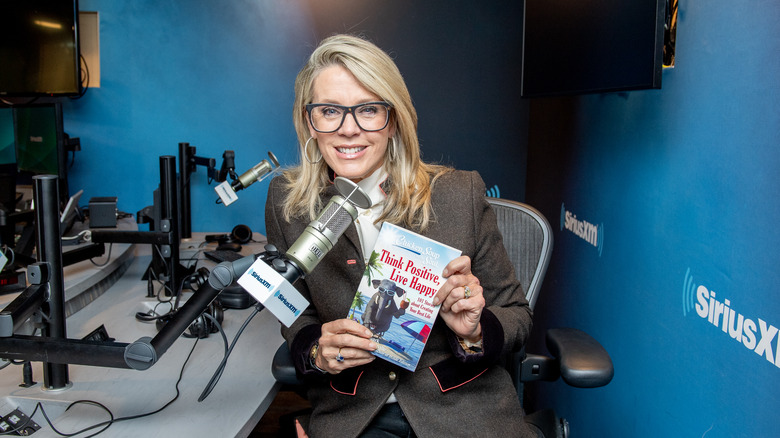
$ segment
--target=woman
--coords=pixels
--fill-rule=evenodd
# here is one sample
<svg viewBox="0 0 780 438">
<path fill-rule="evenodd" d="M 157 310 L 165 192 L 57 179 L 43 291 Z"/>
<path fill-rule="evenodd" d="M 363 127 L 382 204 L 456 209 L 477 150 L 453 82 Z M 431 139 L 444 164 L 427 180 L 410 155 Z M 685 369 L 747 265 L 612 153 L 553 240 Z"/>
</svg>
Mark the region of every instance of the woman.
<svg viewBox="0 0 780 438">
<path fill-rule="evenodd" d="M 308 426 L 309 436 L 389 436 L 376 434 L 390 429 L 392 436 L 529 436 L 510 376 L 497 362 L 501 355 L 521 349 L 531 328 L 531 313 L 501 242 L 495 216 L 484 197 L 485 185 L 476 172 L 464 172 L 422 162 L 417 137 L 417 116 L 401 74 L 389 56 L 372 43 L 353 36 L 337 35 L 322 41 L 296 79 L 293 117 L 300 145 L 301 164 L 271 181 L 266 208 L 267 240 L 284 252 L 336 192 L 332 179 L 337 175 L 355 181 L 371 198 L 373 207 L 359 210 L 359 217 L 311 274 L 295 285 L 311 304 L 290 328 L 282 328 L 298 371 L 310 378 L 309 399 L 314 407 Z M 376 347 L 367 328 L 347 316 L 380 227 L 386 220 L 461 250 L 463 255 L 449 263 L 442 274 L 447 279 L 433 300 L 442 306 L 415 373 L 406 371 L 370 354 Z"/>
</svg>

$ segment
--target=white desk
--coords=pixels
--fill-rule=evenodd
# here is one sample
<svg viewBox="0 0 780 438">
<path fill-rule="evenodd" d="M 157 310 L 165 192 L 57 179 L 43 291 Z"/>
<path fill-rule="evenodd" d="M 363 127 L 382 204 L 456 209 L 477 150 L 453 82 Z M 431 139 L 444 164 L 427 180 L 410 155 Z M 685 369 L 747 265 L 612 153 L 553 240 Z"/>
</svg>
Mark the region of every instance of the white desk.
<svg viewBox="0 0 780 438">
<path fill-rule="evenodd" d="M 253 319 L 234 348 L 221 379 L 207 399 L 199 404 L 198 399 L 223 357 L 224 347 L 222 338 L 218 333 L 200 340 L 184 370 L 179 398 L 163 411 L 147 417 L 115 423 L 101 436 L 120 437 L 172 437 L 177 436 L 210 437 L 248 436 L 278 392 L 278 385 L 270 372 L 272 357 L 283 340 L 279 332 L 280 323 L 265 309 Z M 41 389 L 43 378 L 40 363 L 33 363 L 35 386 L 26 389 L 18 386 L 22 379 L 22 367 L 13 365 L 0 370 L 0 387 L 5 396 L 0 399 L 0 415 L 5 415 L 18 406 L 29 416 L 37 403 L 41 402 L 58 430 L 67 434 L 109 419 L 108 414 L 95 406 L 79 405 L 65 412 L 66 405 L 77 400 L 92 400 L 109 407 L 115 418 L 141 414 L 159 409 L 176 395 L 175 385 L 185 359 L 196 340 L 182 337 L 175 342 L 151 368 L 144 371 L 69 365 L 69 378 L 73 387 L 60 391 L 45 391 Z M 113 286 L 67 319 L 67 337 L 79 339 L 103 324 L 109 335 L 119 342 L 133 342 L 143 336 L 153 337 L 156 333 L 155 324 L 136 321 L 135 312 L 149 310 L 157 302 L 146 297 L 147 283 L 140 279 L 151 260 L 151 245 L 136 245 L 133 259 L 126 271 Z M 223 327 L 230 342 L 253 308 L 242 310 L 226 310 Z M 32 418 L 43 428 L 33 435 L 41 438 L 58 436 L 48 425 L 39 411 Z M 193 239 L 183 242 L 182 261 L 195 251 L 204 233 L 194 233 Z M 260 251 L 263 244 L 255 244 L 241 251 L 247 254 Z M 66 271 L 66 290 L 69 275 Z"/>
</svg>

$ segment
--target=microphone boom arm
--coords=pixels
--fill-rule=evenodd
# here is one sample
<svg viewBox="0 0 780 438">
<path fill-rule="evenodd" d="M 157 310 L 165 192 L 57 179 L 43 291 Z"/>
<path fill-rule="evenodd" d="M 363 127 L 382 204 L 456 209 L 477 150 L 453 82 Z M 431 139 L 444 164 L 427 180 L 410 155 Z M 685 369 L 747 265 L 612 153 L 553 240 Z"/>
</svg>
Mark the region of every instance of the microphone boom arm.
<svg viewBox="0 0 780 438">
<path fill-rule="evenodd" d="M 233 262 L 222 262 L 212 270 L 206 282 L 179 308 L 168 323 L 153 337 L 143 337 L 132 343 L 70 339 L 65 336 L 36 336 L 11 335 L 20 322 L 13 318 L 27 318 L 34 307 L 41 305 L 41 301 L 49 303 L 51 297 L 45 295 L 40 287 L 26 293 L 25 304 L 17 304 L 16 308 L 7 307 L 0 314 L 0 326 L 12 328 L 0 334 L 0 358 L 35 361 L 63 365 L 70 364 L 142 370 L 150 368 L 184 332 L 195 319 L 204 312 L 211 303 L 223 290 L 246 272 L 259 258 L 291 284 L 303 277 L 314 268 L 324 254 L 333 246 L 343 230 L 338 233 L 316 239 L 327 246 L 318 251 L 318 257 L 297 259 L 289 249 L 283 256 L 273 245 L 266 245 L 262 254 L 247 256 Z M 370 200 L 362 191 L 352 189 L 353 183 L 336 178 L 340 193 L 347 193 L 345 206 L 353 204 L 363 207 L 370 206 Z M 291 248 L 303 241 L 311 243 L 313 238 L 301 235 Z M 52 215 L 56 220 L 56 209 L 48 207 L 42 215 Z M 353 220 L 357 214 L 344 213 Z M 52 280 L 40 282 L 46 285 Z M 65 294 L 59 286 L 59 294 Z M 346 183 L 348 190 L 341 189 Z M 64 379 L 67 384 L 67 370 Z M 260 302 L 255 306 L 264 306 Z"/>
<path fill-rule="evenodd" d="M 143 337 L 131 343 L 80 340 L 75 339 L 17 335 L 0 337 L 0 357 L 7 359 L 37 361 L 44 361 L 57 364 L 70 364 L 142 370 L 150 368 L 187 329 L 192 322 L 202 314 L 220 293 L 251 266 L 257 258 L 261 258 L 271 265 L 284 266 L 282 275 L 294 281 L 302 276 L 302 272 L 290 262 L 281 257 L 272 245 L 266 245 L 266 252 L 256 255 L 251 255 L 232 262 L 222 262 L 213 269 L 208 279 L 176 312 L 167 324 L 153 337 Z M 1 319 L 7 324 L 18 326 L 19 321 L 13 321 L 11 314 L 19 315 L 17 310 L 5 309 Z"/>
</svg>

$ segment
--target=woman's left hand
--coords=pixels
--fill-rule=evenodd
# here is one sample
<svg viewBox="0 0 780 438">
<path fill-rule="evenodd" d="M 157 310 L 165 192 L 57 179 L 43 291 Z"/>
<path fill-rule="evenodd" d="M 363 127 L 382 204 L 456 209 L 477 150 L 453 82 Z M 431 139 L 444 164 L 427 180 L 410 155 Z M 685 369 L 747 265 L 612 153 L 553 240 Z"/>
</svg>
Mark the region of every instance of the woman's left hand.
<svg viewBox="0 0 780 438">
<path fill-rule="evenodd" d="M 485 305 L 483 291 L 478 278 L 471 273 L 471 259 L 467 256 L 460 256 L 449 263 L 444 269 L 442 274 L 446 281 L 435 296 L 433 302 L 434 306 L 441 303 L 439 314 L 451 330 L 461 338 L 471 342 L 478 342 L 482 337 L 480 322 L 481 313 Z"/>
</svg>

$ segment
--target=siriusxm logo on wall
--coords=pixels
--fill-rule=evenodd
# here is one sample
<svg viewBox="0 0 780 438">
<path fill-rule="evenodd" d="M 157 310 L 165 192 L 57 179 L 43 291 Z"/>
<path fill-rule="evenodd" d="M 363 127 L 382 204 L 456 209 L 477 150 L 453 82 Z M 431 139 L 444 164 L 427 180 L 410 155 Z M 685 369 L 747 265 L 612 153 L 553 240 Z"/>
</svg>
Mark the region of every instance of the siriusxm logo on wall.
<svg viewBox="0 0 780 438">
<path fill-rule="evenodd" d="M 722 294 L 718 296 L 715 291 L 703 285 L 697 285 L 694 281 L 690 268 L 687 268 L 683 283 L 682 300 L 683 316 L 696 315 L 724 333 L 728 334 L 730 338 L 776 366 L 780 369 L 780 336 L 778 336 L 778 328 L 758 316 L 743 315 L 738 309 L 738 303 L 733 303 Z"/>
<path fill-rule="evenodd" d="M 598 252 L 600 258 L 602 254 L 604 241 L 604 224 L 595 225 L 585 220 L 579 220 L 576 215 L 566 209 L 562 202 L 561 209 L 560 227 L 562 231 L 564 228 L 594 247 Z"/>
</svg>

